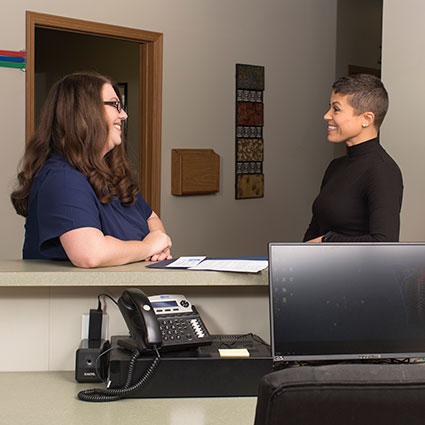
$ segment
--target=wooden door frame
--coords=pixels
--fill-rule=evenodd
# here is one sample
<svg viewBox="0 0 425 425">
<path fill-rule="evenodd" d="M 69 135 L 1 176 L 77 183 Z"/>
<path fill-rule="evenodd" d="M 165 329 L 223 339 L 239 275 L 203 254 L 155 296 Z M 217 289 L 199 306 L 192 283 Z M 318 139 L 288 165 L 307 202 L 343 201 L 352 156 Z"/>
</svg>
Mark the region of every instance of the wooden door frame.
<svg viewBox="0 0 425 425">
<path fill-rule="evenodd" d="M 27 143 L 34 130 L 34 97 L 35 55 L 35 32 L 36 28 L 59 30 L 83 34 L 100 36 L 139 43 L 140 54 L 139 75 L 139 173 L 140 179 L 139 184 L 144 198 L 156 213 L 160 215 L 161 153 L 162 97 L 162 80 L 163 34 L 159 33 L 100 23 L 34 12 L 26 10 L 26 115 L 25 122 Z"/>
</svg>

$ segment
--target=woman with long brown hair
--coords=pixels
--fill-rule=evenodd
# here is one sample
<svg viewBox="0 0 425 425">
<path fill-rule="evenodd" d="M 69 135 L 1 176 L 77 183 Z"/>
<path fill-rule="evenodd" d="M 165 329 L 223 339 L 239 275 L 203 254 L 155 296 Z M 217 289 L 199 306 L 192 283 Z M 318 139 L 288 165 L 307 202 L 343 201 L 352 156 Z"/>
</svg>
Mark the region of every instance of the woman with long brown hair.
<svg viewBox="0 0 425 425">
<path fill-rule="evenodd" d="M 127 161 L 122 141 L 122 127 L 127 115 L 122 106 L 120 93 L 114 82 L 107 77 L 94 73 L 74 73 L 61 78 L 51 89 L 43 109 L 39 126 L 27 146 L 18 175 L 18 185 L 11 195 L 12 202 L 18 214 L 26 217 L 23 259 L 68 259 L 75 265 L 81 267 L 93 267 L 119 265 L 142 260 L 159 261 L 170 258 L 171 241 L 157 215 L 144 200 L 136 184 Z"/>
</svg>

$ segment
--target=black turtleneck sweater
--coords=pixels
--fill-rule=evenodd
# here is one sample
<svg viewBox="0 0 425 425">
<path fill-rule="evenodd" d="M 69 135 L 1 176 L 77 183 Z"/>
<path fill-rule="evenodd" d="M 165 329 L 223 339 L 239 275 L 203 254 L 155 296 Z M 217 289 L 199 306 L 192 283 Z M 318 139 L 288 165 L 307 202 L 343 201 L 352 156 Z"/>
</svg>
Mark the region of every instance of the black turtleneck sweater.
<svg viewBox="0 0 425 425">
<path fill-rule="evenodd" d="M 382 147 L 379 143 L 377 138 L 347 148 L 347 155 L 334 160 L 329 164 L 323 179 L 320 192 L 313 204 L 313 218 L 303 240 L 307 241 L 326 234 L 326 242 L 391 242 L 399 240 L 400 215 L 402 201 L 403 185 L 401 171 L 395 162 Z"/>
</svg>

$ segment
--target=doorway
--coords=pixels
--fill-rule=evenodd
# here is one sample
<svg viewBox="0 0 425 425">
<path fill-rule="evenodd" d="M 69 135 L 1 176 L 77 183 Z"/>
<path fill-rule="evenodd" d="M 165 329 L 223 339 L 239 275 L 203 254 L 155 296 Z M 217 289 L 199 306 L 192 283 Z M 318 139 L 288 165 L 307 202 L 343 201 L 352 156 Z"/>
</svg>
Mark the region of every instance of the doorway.
<svg viewBox="0 0 425 425">
<path fill-rule="evenodd" d="M 130 117 L 128 121 L 128 143 L 127 147 L 130 161 L 138 171 L 139 185 L 145 199 L 158 214 L 160 213 L 161 124 L 162 72 L 162 34 L 122 27 L 31 12 L 27 12 L 26 117 L 26 140 L 28 141 L 37 123 L 40 109 L 51 85 L 62 76 L 71 72 L 85 70 L 95 71 L 108 75 L 118 82 L 126 93 L 126 106 Z"/>
</svg>

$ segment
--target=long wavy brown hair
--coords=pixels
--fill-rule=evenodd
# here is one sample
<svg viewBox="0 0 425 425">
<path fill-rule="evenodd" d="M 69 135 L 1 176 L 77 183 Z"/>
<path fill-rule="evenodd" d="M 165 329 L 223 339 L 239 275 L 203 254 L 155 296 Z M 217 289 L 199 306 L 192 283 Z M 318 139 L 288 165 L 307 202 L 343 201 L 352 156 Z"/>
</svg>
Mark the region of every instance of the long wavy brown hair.
<svg viewBox="0 0 425 425">
<path fill-rule="evenodd" d="M 17 186 L 11 195 L 11 200 L 18 214 L 27 217 L 28 200 L 34 177 L 52 153 L 62 154 L 72 166 L 86 176 L 100 201 L 105 205 L 117 197 L 125 205 L 130 205 L 135 202 L 138 190 L 135 179 L 128 163 L 123 142 L 115 147 L 103 157 L 102 152 L 108 137 L 108 128 L 102 96 L 102 87 L 108 83 L 112 85 L 118 98 L 122 101 L 117 85 L 109 78 L 99 74 L 86 72 L 67 75 L 53 85 L 50 91 L 42 111 L 39 125 L 26 147 L 25 153 L 20 163 L 17 179 Z"/>
</svg>

